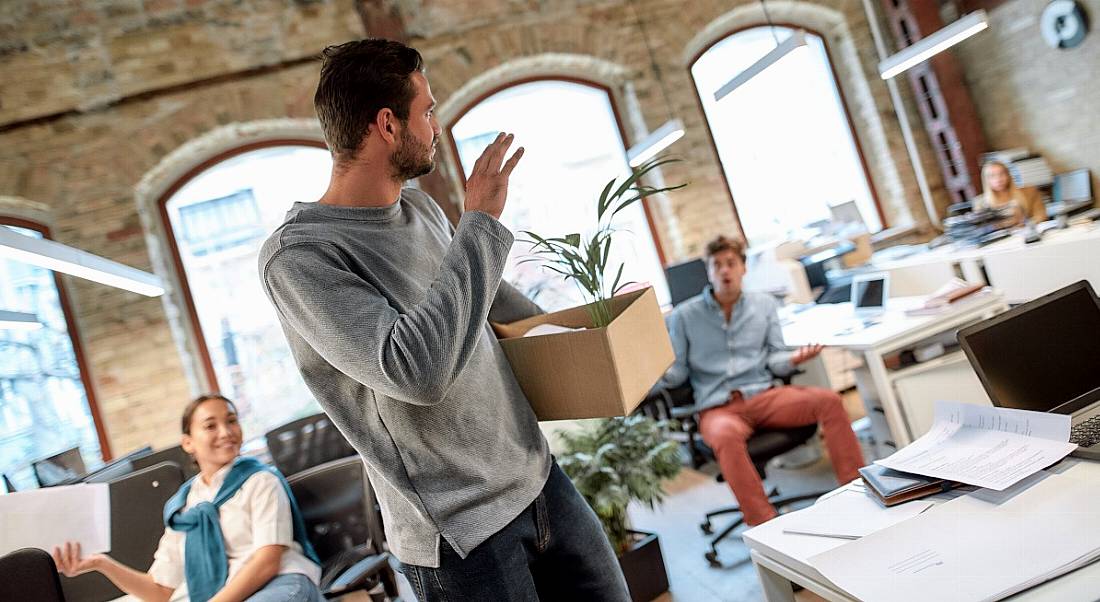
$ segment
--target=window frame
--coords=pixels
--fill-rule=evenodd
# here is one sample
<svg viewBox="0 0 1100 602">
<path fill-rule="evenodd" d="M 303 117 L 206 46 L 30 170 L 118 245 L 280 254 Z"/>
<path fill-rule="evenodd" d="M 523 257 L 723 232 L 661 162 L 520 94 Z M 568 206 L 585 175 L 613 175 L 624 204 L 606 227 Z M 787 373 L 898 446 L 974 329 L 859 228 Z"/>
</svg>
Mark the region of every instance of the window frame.
<svg viewBox="0 0 1100 602">
<path fill-rule="evenodd" d="M 104 463 L 111 461 L 113 457 L 110 444 L 93 385 L 93 382 L 70 300 L 65 286 L 59 273 L 51 270 L 59 301 L 65 320 L 67 332 L 73 349 L 89 409 L 100 448 L 100 454 Z M 0 214 L 0 226 L 11 226 L 33 230 L 40 233 L 44 239 L 53 240 L 50 228 L 46 224 L 23 218 Z"/>
<path fill-rule="evenodd" d="M 167 208 L 167 202 L 185 185 L 193 179 L 214 166 L 242 154 L 271 147 L 290 146 L 302 146 L 328 150 L 327 145 L 322 141 L 306 138 L 276 138 L 246 143 L 220 152 L 196 164 L 172 182 L 157 199 L 155 205 L 165 235 L 164 239 L 168 249 L 172 268 L 178 280 L 180 289 L 178 298 L 183 302 L 191 332 L 203 371 L 208 392 L 215 393 L 221 392 L 207 343 L 192 295 L 188 275 L 185 269 Z"/>
<path fill-rule="evenodd" d="M 623 142 L 623 160 L 629 165 L 627 158 L 627 150 L 633 142 L 627 134 L 614 92 L 610 87 L 598 82 L 574 76 L 548 75 L 537 75 L 514 79 L 495 85 L 480 93 L 451 116 L 446 128 L 448 146 L 461 187 L 465 189 L 466 177 L 452 129 L 467 113 L 487 99 L 500 92 L 523 84 L 542 82 L 561 82 L 581 85 L 596 89 L 606 94 L 620 137 Z M 650 198 L 640 200 L 649 230 L 662 270 L 669 266 L 650 206 Z"/>
<path fill-rule="evenodd" d="M 886 216 L 861 143 L 850 112 L 847 98 L 836 68 L 828 37 L 813 28 L 789 22 L 776 21 L 772 25 L 794 29 L 801 29 L 821 40 L 832 79 L 839 96 L 842 109 L 873 202 L 883 230 L 889 229 L 890 223 Z M 699 87 L 692 70 L 701 57 L 716 45 L 744 31 L 769 26 L 768 22 L 755 22 L 749 24 L 737 26 L 714 38 L 694 54 L 687 63 L 687 72 L 692 84 L 692 92 L 704 125 L 710 146 L 722 173 L 722 182 L 730 202 L 742 240 L 749 240 L 744 231 L 739 212 L 727 176 L 727 172 L 718 149 L 714 134 L 699 92 Z"/>
</svg>

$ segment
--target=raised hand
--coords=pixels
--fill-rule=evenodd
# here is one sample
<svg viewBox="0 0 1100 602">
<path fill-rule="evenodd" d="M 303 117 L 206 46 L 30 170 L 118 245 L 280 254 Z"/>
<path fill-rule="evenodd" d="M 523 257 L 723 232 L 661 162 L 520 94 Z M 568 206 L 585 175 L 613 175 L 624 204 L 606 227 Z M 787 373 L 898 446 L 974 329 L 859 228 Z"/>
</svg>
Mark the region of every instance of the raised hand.
<svg viewBox="0 0 1100 602">
<path fill-rule="evenodd" d="M 481 211 L 498 219 L 502 213 L 506 202 L 509 177 L 525 151 L 521 146 L 505 163 L 504 157 L 514 138 L 512 134 L 506 134 L 501 132 L 493 142 L 488 145 L 476 162 L 466 183 L 466 197 L 464 207 L 466 211 Z"/>
<path fill-rule="evenodd" d="M 810 360 L 818 356 L 824 348 L 823 345 L 817 344 L 805 345 L 796 350 L 791 360 L 794 365 L 798 365 Z"/>
</svg>

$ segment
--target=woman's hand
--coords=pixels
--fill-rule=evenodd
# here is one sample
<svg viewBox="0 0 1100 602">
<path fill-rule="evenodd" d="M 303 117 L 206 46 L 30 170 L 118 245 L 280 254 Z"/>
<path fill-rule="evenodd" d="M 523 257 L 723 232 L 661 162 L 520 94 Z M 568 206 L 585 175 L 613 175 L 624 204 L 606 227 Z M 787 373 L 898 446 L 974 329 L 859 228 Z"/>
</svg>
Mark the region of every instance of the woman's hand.
<svg viewBox="0 0 1100 602">
<path fill-rule="evenodd" d="M 103 559 L 103 554 L 94 554 L 87 557 L 82 557 L 80 544 L 76 542 L 66 542 L 63 547 L 55 546 L 52 555 L 58 571 L 68 577 L 74 577 L 98 569 Z"/>
</svg>

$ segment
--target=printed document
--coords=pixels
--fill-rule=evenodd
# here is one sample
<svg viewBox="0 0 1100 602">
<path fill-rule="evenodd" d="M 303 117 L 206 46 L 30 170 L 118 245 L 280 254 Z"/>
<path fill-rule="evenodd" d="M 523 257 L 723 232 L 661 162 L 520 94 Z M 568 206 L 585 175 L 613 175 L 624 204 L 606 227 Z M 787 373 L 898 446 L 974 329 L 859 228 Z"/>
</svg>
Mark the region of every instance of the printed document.
<svg viewBox="0 0 1100 602">
<path fill-rule="evenodd" d="M 52 553 L 53 547 L 61 545 L 68 541 L 80 542 L 83 555 L 110 551 L 110 500 L 108 484 L 79 484 L 68 486 L 59 486 L 0 495 L 0 556 L 24 547 L 36 547 Z"/>
<path fill-rule="evenodd" d="M 979 490 L 936 506 L 915 517 L 808 559 L 810 564 L 836 585 L 863 602 L 970 602 L 998 600 L 1034 586 L 1100 558 L 1100 507 L 1095 502 L 1100 492 L 1095 466 L 1077 466 L 1061 475 L 1043 471 L 1002 492 Z"/>
<path fill-rule="evenodd" d="M 875 463 L 895 470 L 950 480 L 1000 491 L 1059 461 L 1076 449 L 1076 445 L 1068 442 L 1070 434 L 1070 416 L 940 401 L 936 403 L 933 425 L 926 434 L 894 454 Z"/>
</svg>

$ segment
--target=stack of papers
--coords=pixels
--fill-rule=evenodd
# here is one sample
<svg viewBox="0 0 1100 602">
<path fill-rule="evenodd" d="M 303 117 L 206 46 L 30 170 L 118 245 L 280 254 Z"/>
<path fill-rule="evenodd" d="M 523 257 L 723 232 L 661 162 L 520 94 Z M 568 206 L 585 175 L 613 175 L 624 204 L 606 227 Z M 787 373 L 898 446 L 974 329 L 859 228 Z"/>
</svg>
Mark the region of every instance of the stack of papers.
<svg viewBox="0 0 1100 602">
<path fill-rule="evenodd" d="M 1001 491 L 1061 460 L 1077 448 L 1076 444 L 1069 443 L 1071 416 L 947 402 L 936 402 L 933 426 L 926 434 L 894 454 L 876 463 L 898 471 L 939 478 Z"/>
<path fill-rule="evenodd" d="M 784 532 L 789 533 L 848 539 L 857 539 L 886 528 L 918 515 L 934 505 L 932 501 L 913 501 L 890 507 L 883 507 L 860 488 L 847 488 L 834 495 L 821 499 L 813 505 L 793 514 L 784 524 Z"/>
<path fill-rule="evenodd" d="M 1038 473 L 1001 492 L 980 490 L 938 505 L 917 516 L 809 559 L 810 564 L 836 585 L 858 599 L 868 602 L 938 602 L 999 600 L 1100 559 L 1100 484 L 1089 466 L 1079 464 L 1062 474 Z"/>
</svg>

